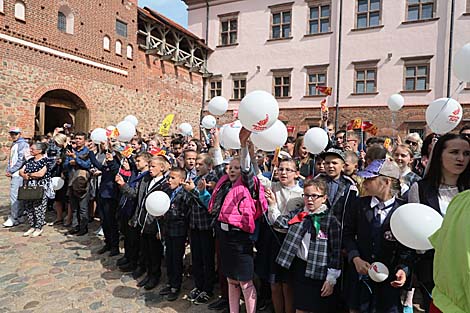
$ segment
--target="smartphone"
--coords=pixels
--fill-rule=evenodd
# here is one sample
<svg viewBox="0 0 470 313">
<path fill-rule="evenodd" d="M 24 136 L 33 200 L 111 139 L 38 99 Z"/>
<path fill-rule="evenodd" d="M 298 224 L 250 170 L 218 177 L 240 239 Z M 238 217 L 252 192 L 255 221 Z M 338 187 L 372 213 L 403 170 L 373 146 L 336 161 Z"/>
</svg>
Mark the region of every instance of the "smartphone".
<svg viewBox="0 0 470 313">
<path fill-rule="evenodd" d="M 72 145 L 70 144 L 69 143 L 66 147 L 66 151 L 67 150 L 71 152 L 73 149 Z"/>
</svg>

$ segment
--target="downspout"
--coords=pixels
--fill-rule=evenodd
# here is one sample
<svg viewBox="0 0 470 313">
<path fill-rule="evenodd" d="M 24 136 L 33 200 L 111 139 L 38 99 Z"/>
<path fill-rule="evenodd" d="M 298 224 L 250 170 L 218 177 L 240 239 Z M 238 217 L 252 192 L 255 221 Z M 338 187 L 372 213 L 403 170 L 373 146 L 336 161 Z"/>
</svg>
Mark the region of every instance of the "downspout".
<svg viewBox="0 0 470 313">
<path fill-rule="evenodd" d="M 338 43 L 337 64 L 337 72 L 336 93 L 335 114 L 335 132 L 338 131 L 339 127 L 339 111 L 340 91 L 340 80 L 341 68 L 340 70 L 341 62 L 341 56 L 342 34 L 342 18 L 343 4 L 343 0 L 340 0 L 339 16 L 338 37 Z"/>
<path fill-rule="evenodd" d="M 202 122 L 204 108 L 206 100 L 206 93 L 207 79 L 204 75 L 206 73 L 203 73 L 203 85 L 202 96 L 202 100 L 200 114 L 200 125 Z M 206 0 L 206 23 L 205 38 L 205 42 L 208 47 L 209 27 L 209 0 Z M 205 70 L 207 71 L 207 65 L 208 53 L 204 53 L 205 65 L 206 66 Z M 202 132 L 200 130 L 200 140 L 204 140 Z"/>
<path fill-rule="evenodd" d="M 451 2 L 451 6 L 450 27 L 450 31 L 449 48 L 448 55 L 449 53 L 448 60 L 448 70 L 447 77 L 448 75 L 447 89 L 446 96 L 447 98 L 451 97 L 451 83 L 452 79 L 451 75 L 452 71 L 452 56 L 453 42 L 454 22 L 455 1 L 456 0 L 452 0 Z"/>
</svg>

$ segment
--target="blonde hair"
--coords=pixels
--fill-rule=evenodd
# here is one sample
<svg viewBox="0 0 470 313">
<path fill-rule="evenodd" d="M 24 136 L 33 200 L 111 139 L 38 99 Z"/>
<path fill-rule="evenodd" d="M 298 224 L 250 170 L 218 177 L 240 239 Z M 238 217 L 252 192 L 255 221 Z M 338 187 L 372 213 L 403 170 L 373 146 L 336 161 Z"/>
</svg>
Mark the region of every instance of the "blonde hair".
<svg viewBox="0 0 470 313">
<path fill-rule="evenodd" d="M 67 141 L 67 136 L 64 134 L 58 133 L 60 134 L 56 134 L 53 138 L 53 139 L 57 144 L 61 146 L 65 146 Z"/>
<path fill-rule="evenodd" d="M 150 162 L 155 161 L 159 163 L 162 167 L 165 173 L 166 172 L 170 169 L 171 166 L 169 162 L 164 156 L 158 155 L 157 156 L 153 156 L 150 161 Z"/>
</svg>

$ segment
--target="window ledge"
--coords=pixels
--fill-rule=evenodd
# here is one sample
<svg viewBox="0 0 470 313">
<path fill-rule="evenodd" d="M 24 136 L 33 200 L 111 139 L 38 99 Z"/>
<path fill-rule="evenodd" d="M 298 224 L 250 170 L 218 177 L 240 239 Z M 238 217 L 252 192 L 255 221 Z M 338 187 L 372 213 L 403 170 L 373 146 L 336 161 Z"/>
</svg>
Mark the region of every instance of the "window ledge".
<svg viewBox="0 0 470 313">
<path fill-rule="evenodd" d="M 415 24 L 430 22 L 436 21 L 440 19 L 439 17 L 433 17 L 435 18 L 425 19 L 418 20 L 406 21 L 402 22 L 402 25 Z"/>
<path fill-rule="evenodd" d="M 376 95 L 380 93 L 378 92 L 370 92 L 366 93 L 352 93 L 349 95 L 354 96 L 361 96 Z"/>
<path fill-rule="evenodd" d="M 271 38 L 267 40 L 267 42 L 271 42 L 280 41 L 290 40 L 294 38 L 291 36 L 292 37 L 278 38 Z"/>
<path fill-rule="evenodd" d="M 304 95 L 303 98 L 324 98 L 327 96 L 325 95 Z"/>
<path fill-rule="evenodd" d="M 333 34 L 332 30 L 327 32 L 316 33 L 306 34 L 305 33 L 304 38 L 316 37 L 320 36 Z"/>
<path fill-rule="evenodd" d="M 231 98 L 231 99 L 228 100 L 230 101 L 240 101 L 243 99 L 235 99 Z"/>
<path fill-rule="evenodd" d="M 461 15 L 465 16 L 470 16 L 470 12 L 466 12 Z"/>
<path fill-rule="evenodd" d="M 217 45 L 216 48 L 221 48 L 230 47 L 237 46 L 240 44 L 238 43 L 232 43 L 234 44 L 221 45 Z"/>
<path fill-rule="evenodd" d="M 400 91 L 401 94 L 406 93 L 404 94 L 420 93 L 427 93 L 431 92 L 431 89 L 428 89 L 424 90 L 404 90 Z"/>
<path fill-rule="evenodd" d="M 26 21 L 23 19 L 15 17 L 15 20 L 18 22 L 22 22 L 20 23 L 26 24 Z"/>
<path fill-rule="evenodd" d="M 280 100 L 286 99 L 287 100 L 292 98 L 292 96 L 288 96 L 286 97 L 275 97 L 275 99 L 279 99 Z"/>
<path fill-rule="evenodd" d="M 356 28 L 351 29 L 352 32 L 364 31 L 371 30 L 380 29 L 384 27 L 383 23 L 382 25 L 372 26 L 370 27 Z"/>
</svg>

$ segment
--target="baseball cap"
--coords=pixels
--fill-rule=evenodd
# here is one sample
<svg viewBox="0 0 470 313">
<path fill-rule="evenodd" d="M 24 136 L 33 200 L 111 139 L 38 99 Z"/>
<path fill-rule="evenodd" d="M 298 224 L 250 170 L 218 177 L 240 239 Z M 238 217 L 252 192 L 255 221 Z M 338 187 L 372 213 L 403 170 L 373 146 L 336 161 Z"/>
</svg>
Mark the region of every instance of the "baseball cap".
<svg viewBox="0 0 470 313">
<path fill-rule="evenodd" d="M 330 148 L 325 152 L 321 153 L 320 156 L 323 160 L 324 159 L 329 155 L 333 155 L 336 156 L 340 158 L 345 162 L 345 154 L 343 150 L 334 148 Z"/>
<path fill-rule="evenodd" d="M 21 129 L 18 127 L 12 127 L 9 129 L 9 133 L 21 133 Z"/>
<path fill-rule="evenodd" d="M 396 163 L 388 159 L 378 159 L 373 161 L 368 165 L 366 169 L 357 173 L 357 175 L 366 179 L 375 177 L 380 176 L 384 176 L 397 179 L 400 179 L 400 169 Z"/>
</svg>

